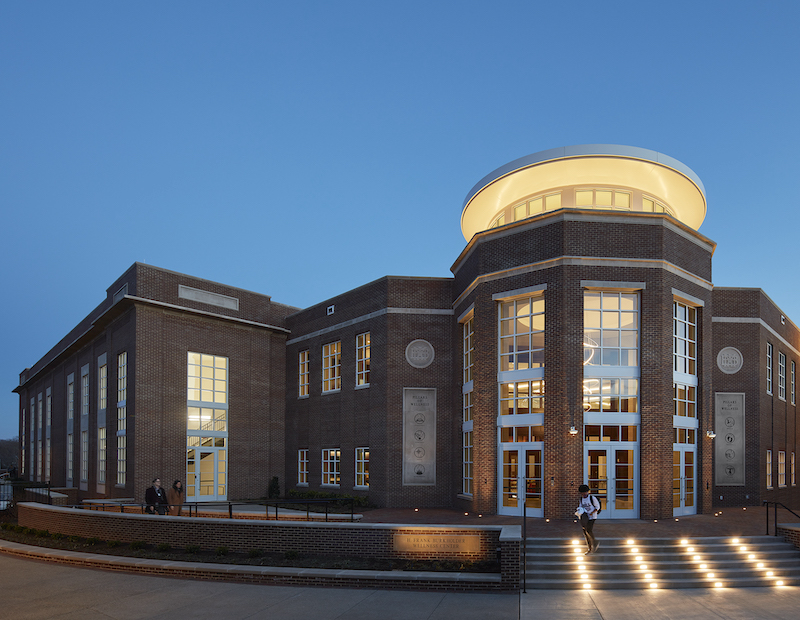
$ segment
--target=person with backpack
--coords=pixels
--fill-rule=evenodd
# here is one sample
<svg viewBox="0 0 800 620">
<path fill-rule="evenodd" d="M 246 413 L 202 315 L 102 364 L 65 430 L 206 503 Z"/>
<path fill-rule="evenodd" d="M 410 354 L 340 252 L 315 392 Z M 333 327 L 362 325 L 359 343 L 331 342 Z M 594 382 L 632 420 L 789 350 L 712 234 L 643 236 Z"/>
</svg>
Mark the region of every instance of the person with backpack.
<svg viewBox="0 0 800 620">
<path fill-rule="evenodd" d="M 581 523 L 588 548 L 586 555 L 596 552 L 599 546 L 599 543 L 594 535 L 593 530 L 596 519 L 601 511 L 601 507 L 598 499 L 591 495 L 589 486 L 585 484 L 581 484 L 578 489 L 581 497 L 577 510 L 575 514 L 580 518 Z"/>
</svg>

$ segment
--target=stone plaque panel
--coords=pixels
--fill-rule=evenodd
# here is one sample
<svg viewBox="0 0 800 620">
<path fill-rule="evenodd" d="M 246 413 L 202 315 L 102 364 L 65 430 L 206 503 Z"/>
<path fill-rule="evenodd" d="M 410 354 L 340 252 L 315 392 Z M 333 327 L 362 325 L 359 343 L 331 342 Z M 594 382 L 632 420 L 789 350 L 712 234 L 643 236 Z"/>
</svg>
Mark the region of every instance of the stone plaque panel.
<svg viewBox="0 0 800 620">
<path fill-rule="evenodd" d="M 734 374 L 741 370 L 743 363 L 743 357 L 741 352 L 737 349 L 733 347 L 725 347 L 719 351 L 716 359 L 718 368 L 724 373 L 729 374 Z"/>
<path fill-rule="evenodd" d="M 436 388 L 403 388 L 403 485 L 436 485 Z"/>
<path fill-rule="evenodd" d="M 744 425 L 745 417 L 745 393 L 726 393 L 716 392 L 715 397 L 715 444 L 714 455 L 715 485 L 720 486 L 745 486 L 745 429 Z"/>
<path fill-rule="evenodd" d="M 422 554 L 434 552 L 438 553 L 475 554 L 480 552 L 480 537 L 473 535 L 442 535 L 420 534 L 407 534 L 395 533 L 393 543 L 395 552 L 417 552 Z"/>
</svg>

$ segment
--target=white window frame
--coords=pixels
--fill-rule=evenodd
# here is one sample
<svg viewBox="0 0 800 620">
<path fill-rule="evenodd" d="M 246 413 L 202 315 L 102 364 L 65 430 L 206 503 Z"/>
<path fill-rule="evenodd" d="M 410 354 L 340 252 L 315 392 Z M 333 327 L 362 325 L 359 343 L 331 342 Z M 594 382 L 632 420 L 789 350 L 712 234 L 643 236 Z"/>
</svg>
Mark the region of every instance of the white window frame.
<svg viewBox="0 0 800 620">
<path fill-rule="evenodd" d="M 355 450 L 355 489 L 369 489 L 369 447 L 357 447 Z"/>
<path fill-rule="evenodd" d="M 791 361 L 790 378 L 790 401 L 792 405 L 796 405 L 796 368 L 795 361 Z"/>
<path fill-rule="evenodd" d="M 786 356 L 784 352 L 779 351 L 778 356 L 778 395 L 779 399 L 785 401 L 786 399 Z"/>
<path fill-rule="evenodd" d="M 773 390 L 772 380 L 773 364 L 773 346 L 771 343 L 767 343 L 766 350 L 766 393 L 772 396 Z"/>
<path fill-rule="evenodd" d="M 74 435 L 71 433 L 67 435 L 67 479 L 68 483 L 71 483 L 74 477 Z"/>
<path fill-rule="evenodd" d="M 88 483 L 89 448 L 88 430 L 82 430 L 80 437 L 80 458 L 81 456 L 80 465 L 80 481 L 83 483 Z"/>
<path fill-rule="evenodd" d="M 108 367 L 106 363 L 98 367 L 98 409 L 102 411 L 107 408 L 108 382 Z"/>
<path fill-rule="evenodd" d="M 340 487 L 341 479 L 341 449 L 337 447 L 333 448 L 322 449 L 322 461 L 321 465 L 322 475 L 322 482 L 321 486 L 326 487 Z"/>
<path fill-rule="evenodd" d="M 124 487 L 127 482 L 127 441 L 126 437 L 127 431 L 127 384 L 128 366 L 127 352 L 124 351 L 117 354 L 117 399 L 116 407 L 117 411 L 116 444 L 116 487 Z"/>
<path fill-rule="evenodd" d="M 305 350 L 298 353 L 298 398 L 309 398 L 310 378 L 309 364 L 310 362 L 310 350 Z"/>
<path fill-rule="evenodd" d="M 772 470 L 772 450 L 768 449 L 766 452 L 766 488 L 769 490 L 773 489 Z"/>
<path fill-rule="evenodd" d="M 356 336 L 356 387 L 361 388 L 369 387 L 370 383 L 370 369 L 371 341 L 370 332 L 366 332 Z"/>
<path fill-rule="evenodd" d="M 117 468 L 116 485 L 122 487 L 126 485 L 127 477 L 127 437 L 124 435 L 117 435 Z"/>
<path fill-rule="evenodd" d="M 474 317 L 470 316 L 463 324 L 462 330 L 463 344 L 463 383 L 467 384 L 472 381 L 474 346 Z"/>
<path fill-rule="evenodd" d="M 45 419 L 46 427 L 51 427 L 52 423 L 52 399 L 51 388 L 47 388 L 45 399 Z"/>
<path fill-rule="evenodd" d="M 106 480 L 107 442 L 107 431 L 106 427 L 98 427 L 97 431 L 98 437 L 98 465 L 97 480 L 98 484 L 105 484 Z"/>
<path fill-rule="evenodd" d="M 783 488 L 787 486 L 786 483 L 786 452 L 781 449 L 778 453 L 778 484 L 779 488 Z"/>
<path fill-rule="evenodd" d="M 67 420 L 74 420 L 74 380 L 68 382 L 67 387 Z"/>
<path fill-rule="evenodd" d="M 539 293 L 508 299 L 501 299 L 497 309 L 498 331 L 498 367 L 501 373 L 526 372 L 537 371 L 544 373 L 544 361 L 546 317 L 546 309 L 544 295 Z M 527 314 L 519 314 L 524 305 L 528 306 Z M 536 329 L 534 322 L 541 322 L 541 329 Z M 521 338 L 525 344 L 518 348 L 517 343 Z M 529 323 L 526 329 L 523 324 L 526 319 Z M 541 306 L 541 310 L 533 310 Z M 540 361 L 533 361 L 536 357 Z"/>
<path fill-rule="evenodd" d="M 790 469 L 790 481 L 792 487 L 796 486 L 796 467 L 795 452 L 793 451 L 791 452 Z"/>
<path fill-rule="evenodd" d="M 610 369 L 640 368 L 641 354 L 641 291 L 623 291 L 584 289 L 584 348 L 596 349 L 586 361 L 584 367 L 585 375 L 590 369 L 604 369 L 600 371 L 606 376 L 615 376 L 617 371 Z M 618 346 L 607 346 L 603 344 L 605 333 L 619 335 Z M 635 328 L 622 327 L 623 314 L 635 314 Z M 627 334 L 635 334 L 636 346 L 623 346 L 622 337 Z M 599 327 L 594 325 L 587 327 L 587 317 L 594 315 L 599 312 Z M 600 308 L 587 307 L 586 300 L 599 295 Z M 623 351 L 629 355 L 632 350 L 635 355 L 635 364 L 623 363 Z M 635 298 L 635 309 L 622 308 L 624 298 Z M 608 353 L 617 352 L 617 363 L 606 363 Z M 606 319 L 612 319 L 614 314 L 618 316 L 616 321 Z M 606 327 L 610 323 L 617 326 Z M 598 338 L 593 338 L 590 334 L 594 334 Z M 616 298 L 616 303 L 610 301 Z"/>
<path fill-rule="evenodd" d="M 474 480 L 474 438 L 472 428 L 462 432 L 462 495 L 473 496 Z"/>
<path fill-rule="evenodd" d="M 298 449 L 298 463 L 297 486 L 307 487 L 309 483 L 308 479 L 309 469 L 309 462 L 308 457 L 309 453 L 309 449 Z"/>
<path fill-rule="evenodd" d="M 322 345 L 322 394 L 328 394 L 341 391 L 341 340 Z"/>
<path fill-rule="evenodd" d="M 698 309 L 693 306 L 674 300 L 673 305 L 673 372 L 697 376 L 697 321 Z"/>
<path fill-rule="evenodd" d="M 44 479 L 46 482 L 50 482 L 51 468 L 51 438 L 48 436 L 45 440 L 45 470 Z"/>
<path fill-rule="evenodd" d="M 673 415 L 677 417 L 695 419 L 697 418 L 697 387 L 690 385 L 686 385 L 673 383 L 673 394 L 674 410 Z M 683 388 L 685 397 L 681 398 L 678 391 Z M 681 409 L 680 404 L 682 404 L 684 413 L 679 413 Z"/>
</svg>

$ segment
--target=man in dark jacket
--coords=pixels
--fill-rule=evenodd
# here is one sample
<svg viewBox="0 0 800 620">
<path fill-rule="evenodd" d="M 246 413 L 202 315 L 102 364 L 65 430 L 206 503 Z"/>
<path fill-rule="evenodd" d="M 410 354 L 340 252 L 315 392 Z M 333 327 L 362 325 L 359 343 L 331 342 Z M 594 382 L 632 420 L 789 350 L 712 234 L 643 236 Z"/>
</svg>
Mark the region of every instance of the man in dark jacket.
<svg viewBox="0 0 800 620">
<path fill-rule="evenodd" d="M 165 492 L 161 487 L 161 482 L 159 478 L 155 478 L 153 481 L 153 485 L 147 489 L 145 496 L 147 507 L 146 511 L 150 514 L 156 514 L 163 515 L 167 512 L 168 502 Z"/>
</svg>

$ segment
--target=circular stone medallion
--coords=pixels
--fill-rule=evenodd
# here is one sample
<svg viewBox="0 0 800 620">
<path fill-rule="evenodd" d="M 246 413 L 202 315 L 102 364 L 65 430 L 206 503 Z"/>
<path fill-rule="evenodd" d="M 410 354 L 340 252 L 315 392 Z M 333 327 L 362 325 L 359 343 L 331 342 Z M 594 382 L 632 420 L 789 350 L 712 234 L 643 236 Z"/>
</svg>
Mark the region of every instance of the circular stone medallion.
<svg viewBox="0 0 800 620">
<path fill-rule="evenodd" d="M 431 364 L 434 358 L 434 350 L 432 345 L 424 339 L 418 339 L 409 343 L 405 351 L 405 356 L 408 363 L 415 368 L 425 368 Z"/>
<path fill-rule="evenodd" d="M 717 354 L 717 366 L 723 373 L 730 374 L 735 374 L 743 367 L 743 357 L 741 352 L 737 349 L 733 347 L 725 347 Z"/>
</svg>

